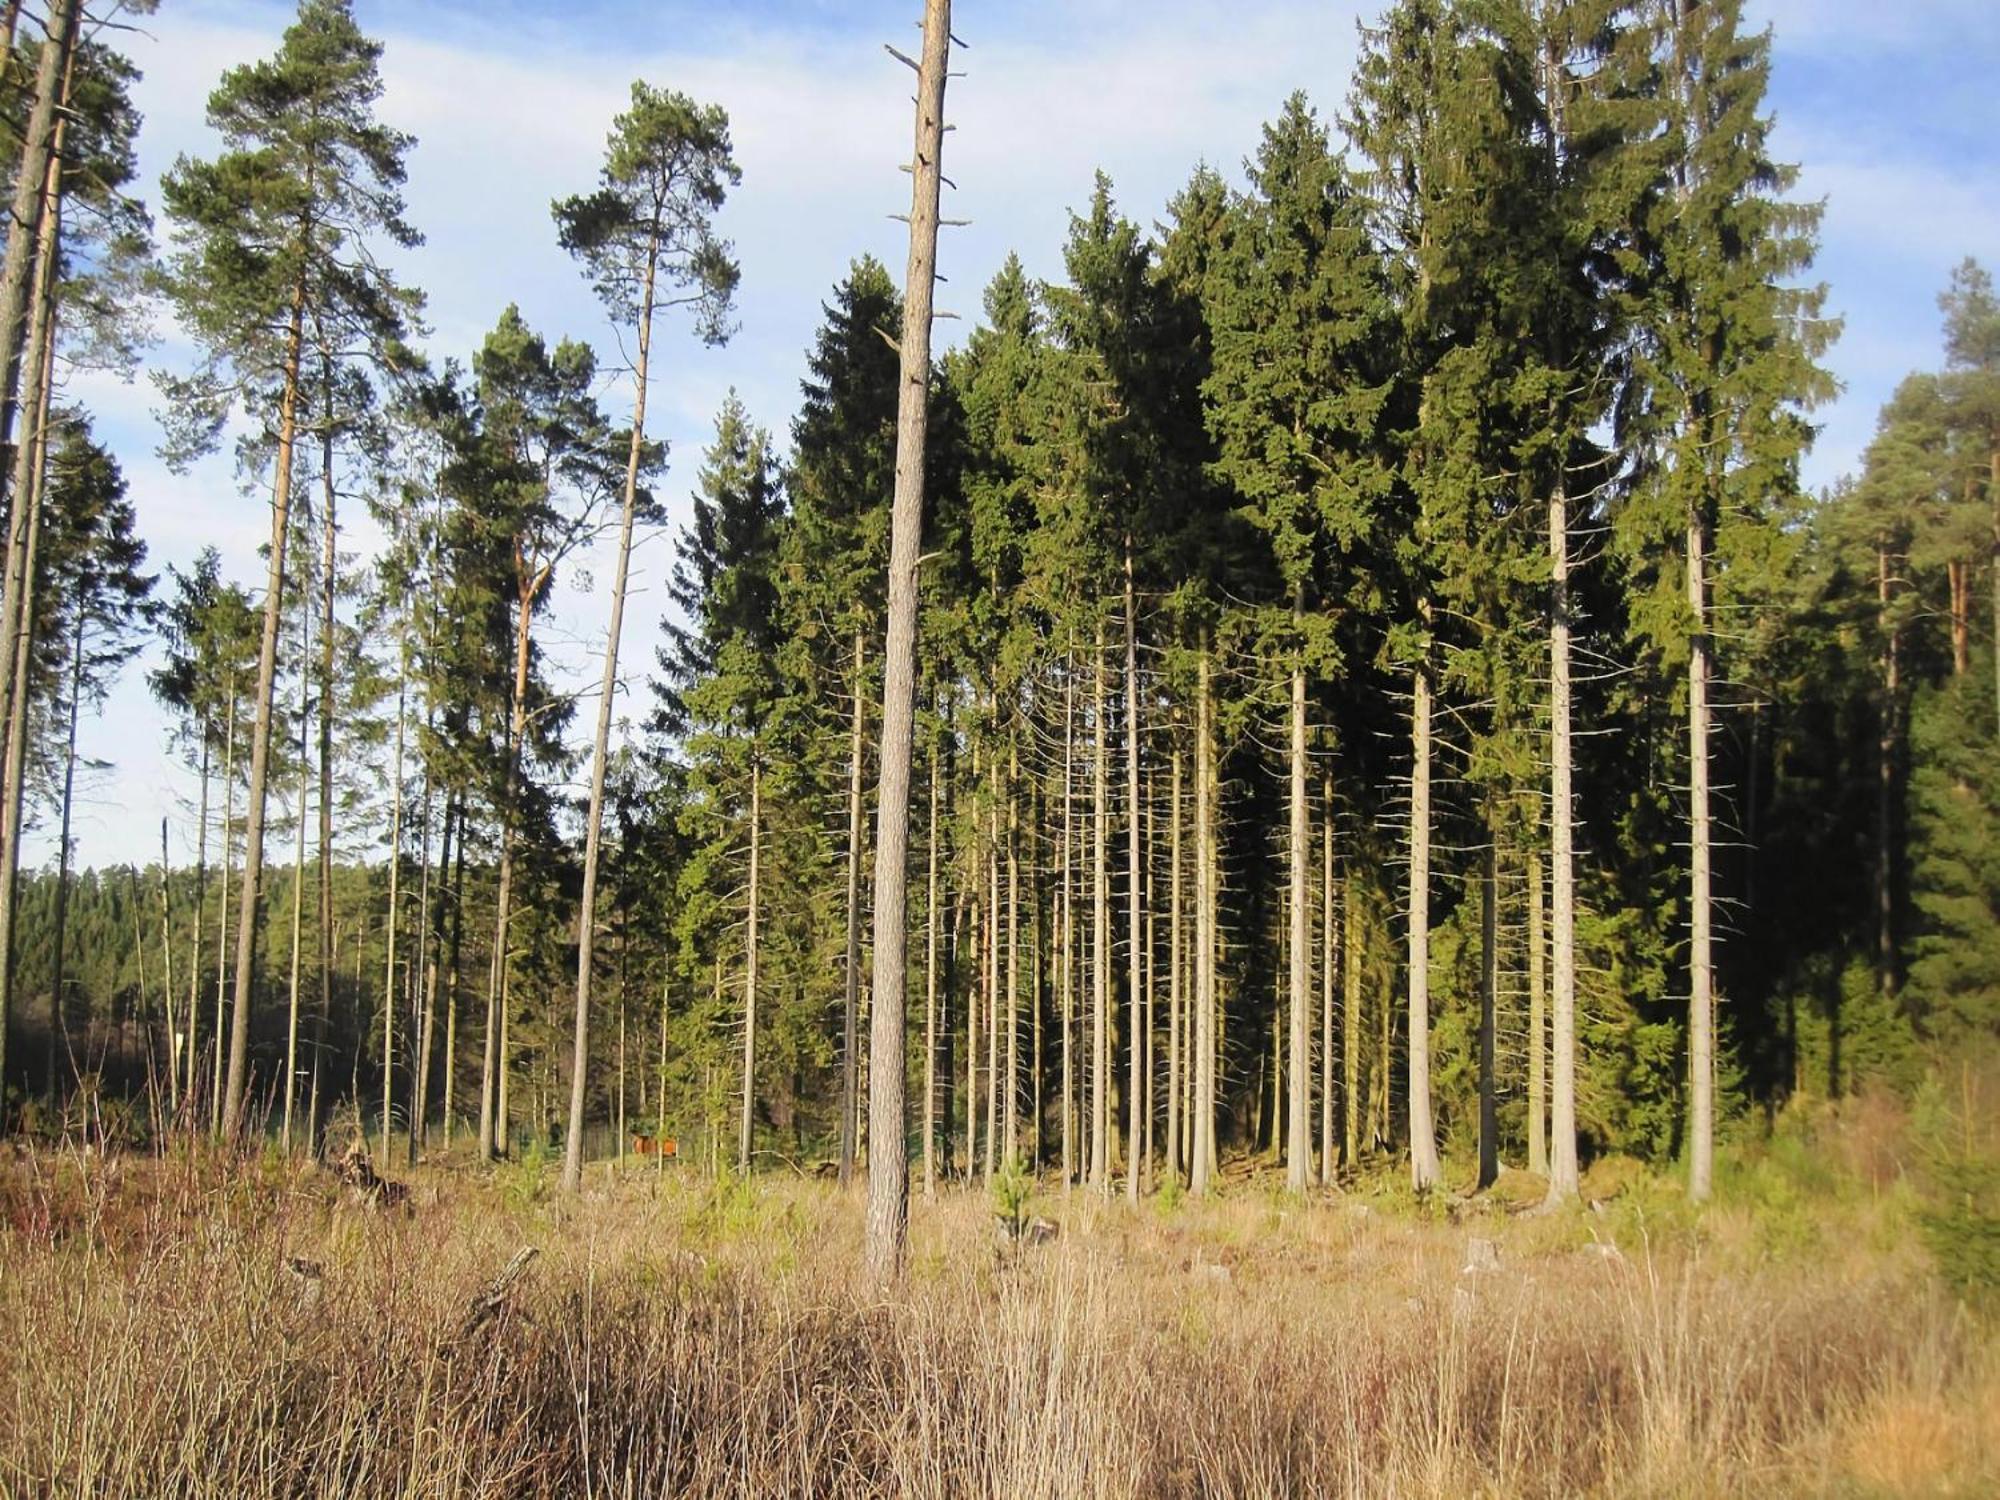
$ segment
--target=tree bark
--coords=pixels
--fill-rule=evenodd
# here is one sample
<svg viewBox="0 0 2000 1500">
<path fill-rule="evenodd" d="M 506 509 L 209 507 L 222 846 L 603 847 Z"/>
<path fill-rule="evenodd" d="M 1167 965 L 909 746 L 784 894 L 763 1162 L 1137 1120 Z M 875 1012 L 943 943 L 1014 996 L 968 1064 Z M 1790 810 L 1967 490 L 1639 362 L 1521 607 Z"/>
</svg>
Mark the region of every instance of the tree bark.
<svg viewBox="0 0 2000 1500">
<path fill-rule="evenodd" d="M 395 739 L 392 761 L 392 812 L 390 833 L 388 906 L 386 915 L 383 1020 L 381 1155 L 385 1162 L 390 1157 L 393 1111 L 395 984 L 400 906 L 400 872 L 402 852 L 403 774 L 408 655 L 406 645 L 399 656 L 399 677 Z"/>
<path fill-rule="evenodd" d="M 1481 880 L 1482 921 L 1481 928 L 1482 973 L 1479 1032 L 1479 1152 L 1477 1185 L 1481 1190 L 1493 1185 L 1499 1177 L 1497 1046 L 1497 1012 L 1499 975 L 1498 916 L 1498 831 L 1489 818 L 1488 840 Z"/>
<path fill-rule="evenodd" d="M 1343 1160 L 1351 1171 L 1358 1165 L 1360 1110 L 1360 1057 L 1362 1045 L 1361 934 L 1355 882 L 1351 858 L 1343 878 L 1341 917 L 1343 956 Z"/>
<path fill-rule="evenodd" d="M 310 778 L 309 740 L 311 719 L 307 681 L 302 671 L 299 689 L 299 778 L 292 893 L 285 1075 L 280 1147 L 289 1155 L 294 1145 L 293 1122 L 297 1073 L 297 1054 L 301 992 L 303 932 L 302 921 L 307 818 Z M 301 609 L 299 646 L 301 664 L 310 659 L 310 608 Z"/>
<path fill-rule="evenodd" d="M 1197 741 L 1195 772 L 1196 878 L 1195 1047 L 1191 1082 L 1193 1143 L 1190 1191 L 1205 1196 L 1218 1167 L 1215 1119 L 1217 1034 L 1216 953 L 1218 895 L 1215 818 L 1217 809 L 1215 716 L 1210 642 L 1204 633 L 1198 660 Z"/>
<path fill-rule="evenodd" d="M 1415 671 L 1413 713 L 1413 762 L 1409 846 L 1408 993 L 1408 1102 L 1412 1183 L 1418 1193 L 1428 1192 L 1438 1184 L 1439 1167 L 1429 1088 L 1429 877 L 1431 804 L 1432 692 L 1429 664 L 1423 662 Z"/>
<path fill-rule="evenodd" d="M 935 739 L 930 747 L 926 859 L 925 956 L 925 1046 L 924 1097 L 922 1113 L 923 1147 L 923 1184 L 926 1197 L 934 1196 L 936 1180 L 936 1114 L 938 1071 L 938 958 L 939 928 L 937 906 L 939 892 L 940 778 L 940 749 Z"/>
<path fill-rule="evenodd" d="M 1551 555 L 1551 713 L 1552 974 L 1551 1039 L 1553 1063 L 1551 1110 L 1551 1156 L 1548 1197 L 1551 1204 L 1575 1197 L 1579 1188 L 1576 1129 L 1575 1072 L 1576 1062 L 1575 1015 L 1574 888 L 1571 700 L 1571 622 L 1567 503 L 1564 483 L 1558 478 L 1549 498 L 1549 543 Z"/>
<path fill-rule="evenodd" d="M 753 747 L 751 775 L 749 877 L 745 977 L 745 1023 L 741 1089 L 742 1097 L 738 1149 L 738 1172 L 747 1176 L 751 1165 L 754 1122 L 756 1046 L 759 988 L 759 946 L 760 930 L 762 793 L 761 766 Z"/>
<path fill-rule="evenodd" d="M 917 618 L 917 574 L 923 527 L 924 475 L 944 103 L 950 41 L 950 0 L 926 0 L 922 60 L 918 81 L 910 236 L 902 336 L 895 491 L 892 510 L 880 773 L 878 782 L 870 1073 L 870 1137 L 866 1264 L 871 1285 L 883 1290 L 900 1275 L 904 1258 L 908 1203 L 908 1162 L 905 1107 L 906 869 Z"/>
<path fill-rule="evenodd" d="M 1093 825 L 1092 874 L 1093 910 L 1091 1132 L 1090 1185 L 1102 1194 L 1109 1193 L 1111 1116 L 1110 1107 L 1111 926 L 1108 863 L 1109 822 L 1108 753 L 1103 629 L 1099 627 L 1093 653 Z"/>
<path fill-rule="evenodd" d="M 1075 752 L 1075 663 L 1073 649 L 1065 662 L 1064 743 L 1062 774 L 1062 819 L 1059 898 L 1061 903 L 1058 940 L 1061 946 L 1060 1001 L 1062 1031 L 1061 1050 L 1061 1144 L 1063 1181 L 1066 1189 L 1076 1182 L 1078 1162 L 1076 1135 L 1077 1118 L 1074 1061 L 1072 1041 L 1075 1028 L 1075 903 L 1073 885 L 1074 800 L 1073 775 Z"/>
<path fill-rule="evenodd" d="M 1687 533 L 1687 596 L 1692 618 L 1689 669 L 1690 800 L 1690 1015 L 1689 1038 L 1690 1096 L 1690 1196 L 1697 1202 L 1707 1199 L 1712 1192 L 1714 1043 L 1708 682 L 1710 669 L 1705 568 L 1705 526 L 1700 513 L 1690 515 Z"/>
<path fill-rule="evenodd" d="M 1291 675 L 1289 808 L 1289 1061 L 1286 1150 L 1288 1190 L 1300 1194 L 1309 1186 L 1311 1173 L 1310 1092 L 1310 959 L 1311 955 L 1309 871 L 1310 819 L 1307 772 L 1306 680 L 1303 659 L 1295 659 Z M 1294 600 L 1294 626 L 1302 626 L 1302 604 Z"/>
<path fill-rule="evenodd" d="M 1546 973 L 1547 939 L 1545 925 L 1546 902 L 1542 858 L 1539 850 L 1532 850 L 1528 857 L 1527 900 L 1529 1011 L 1528 1054 L 1528 1171 L 1544 1175 L 1548 1170 L 1546 1110 Z"/>
<path fill-rule="evenodd" d="M 1124 671 L 1128 914 L 1128 1047 L 1126 1196 L 1129 1203 L 1138 1204 L 1142 1163 L 1143 1090 L 1141 1085 L 1146 1032 L 1143 1023 L 1144 978 L 1143 974 L 1141 854 L 1140 759 L 1141 708 L 1138 694 L 1136 602 L 1132 537 L 1127 533 L 1124 542 L 1125 665 Z"/>
<path fill-rule="evenodd" d="M 578 939 L 578 955 L 570 1096 L 565 1145 L 564 1188 L 573 1193 L 580 1187 L 595 936 L 595 902 L 599 871 L 605 781 L 608 767 L 609 739 L 617 688 L 617 667 L 637 508 L 639 475 L 643 451 L 655 290 L 655 258 L 649 251 L 643 282 L 637 337 L 636 385 L 609 624 L 593 748 L 592 777 L 587 815 Z"/>
<path fill-rule="evenodd" d="M 1169 1027 L 1166 1140 L 1166 1172 L 1169 1181 L 1180 1182 L 1184 1164 L 1181 1142 L 1183 1125 L 1182 1094 L 1185 1043 L 1183 973 L 1181 958 L 1183 947 L 1182 840 L 1183 754 L 1177 740 L 1170 758 L 1169 911 Z"/>
<path fill-rule="evenodd" d="M 1324 1187 L 1335 1184 L 1337 1160 L 1334 1116 L 1335 1038 L 1335 998 L 1338 964 L 1334 886 L 1335 864 L 1335 815 L 1332 777 L 1323 778 L 1322 795 L 1323 821 L 1320 924 L 1321 994 L 1319 1124 L 1319 1181 Z"/>
<path fill-rule="evenodd" d="M 257 953 L 256 942 L 262 890 L 265 799 L 269 768 L 279 632 L 282 617 L 285 551 L 288 535 L 306 287 L 302 279 L 295 288 L 287 336 L 272 509 L 272 523 L 246 806 L 245 861 L 239 902 L 228 1074 L 220 1128 L 225 1141 L 236 1142 L 243 1125 Z"/>
<path fill-rule="evenodd" d="M 858 1148 L 858 1098 L 860 947 L 860 893 L 863 816 L 863 776 L 865 733 L 865 631 L 857 627 L 854 635 L 848 807 L 848 842 L 846 864 L 846 910 L 842 1069 L 842 1114 L 839 1179 L 844 1188 L 851 1180 Z"/>
</svg>

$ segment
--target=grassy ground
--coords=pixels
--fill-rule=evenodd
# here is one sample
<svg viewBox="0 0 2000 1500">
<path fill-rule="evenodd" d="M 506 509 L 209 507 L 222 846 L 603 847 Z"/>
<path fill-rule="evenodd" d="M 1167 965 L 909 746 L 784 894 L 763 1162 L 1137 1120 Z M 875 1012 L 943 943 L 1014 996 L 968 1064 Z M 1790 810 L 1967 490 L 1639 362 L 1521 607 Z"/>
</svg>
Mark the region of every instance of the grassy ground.
<svg viewBox="0 0 2000 1500">
<path fill-rule="evenodd" d="M 1507 1212 L 1508 1192 L 1450 1209 L 1415 1205 L 1384 1181 L 1302 1202 L 1239 1179 L 1221 1201 L 1121 1205 L 1044 1186 L 1032 1206 L 1061 1227 L 1054 1241 L 1010 1254 L 997 1246 L 990 1198 L 957 1188 L 915 1203 L 907 1291 L 889 1304 L 856 1293 L 861 1199 L 793 1177 L 715 1184 L 683 1170 L 594 1168 L 580 1201 L 562 1201 L 535 1167 L 418 1170 L 407 1211 L 356 1205 L 327 1172 L 274 1161 L 236 1167 L 185 1149 L 157 1156 L 20 1153 L 0 1166 L 0 1493 L 146 1496 L 565 1495 L 639 1496 L 1982 1495 L 2000 1494 L 2000 1368 L 1987 1319 L 1944 1288 L 1916 1234 L 1904 1190 L 1815 1150 L 1823 1191 L 1782 1158 L 1735 1163 L 1722 1206 L 1695 1216 L 1672 1186 L 1608 1164 L 1592 1180 L 1603 1210 L 1529 1218 Z M 467 1331 L 467 1308 L 523 1246 L 540 1251 L 490 1319 Z"/>
</svg>

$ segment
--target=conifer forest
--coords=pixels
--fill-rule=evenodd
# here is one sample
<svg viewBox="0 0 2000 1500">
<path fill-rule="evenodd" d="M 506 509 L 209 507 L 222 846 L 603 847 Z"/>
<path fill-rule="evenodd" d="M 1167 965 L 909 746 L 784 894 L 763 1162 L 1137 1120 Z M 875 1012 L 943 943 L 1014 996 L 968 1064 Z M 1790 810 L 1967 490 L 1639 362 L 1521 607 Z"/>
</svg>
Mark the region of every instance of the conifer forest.
<svg viewBox="0 0 2000 1500">
<path fill-rule="evenodd" d="M 1803 472 L 1837 395 L 1838 302 L 1817 268 L 1825 210 L 1776 141 L 1773 30 L 1748 0 L 1372 0 L 1345 76 L 1300 77 L 1250 141 L 1215 140 L 1165 203 L 1079 181 L 1060 244 L 1023 243 L 978 287 L 953 237 L 984 208 L 954 101 L 980 86 L 982 6 L 925 0 L 868 53 L 901 123 L 874 144 L 897 263 L 856 246 L 792 361 L 789 410 L 729 390 L 698 445 L 666 443 L 667 414 L 732 380 L 733 339 L 760 295 L 730 213 L 746 182 L 726 94 L 642 77 L 549 217 L 507 231 L 557 248 L 599 321 L 543 327 L 519 300 L 442 333 L 410 268 L 425 237 L 370 4 L 299 0 L 207 92 L 203 143 L 145 174 L 136 40 L 182 24 L 177 0 L 5 0 L 0 377 L 0 1339 L 0 1494 L 1969 1494 L 2000 1477 L 2000 338 L 1991 244 L 1951 245 L 1923 348 L 1834 483 Z M 169 816 L 114 806 L 115 854 L 79 833 L 95 724 L 171 750 Z M 159 543 L 140 470 L 216 473 L 201 504 L 257 529 L 258 551 Z M 142 388 L 157 418 L 135 452 L 89 409 L 108 380 Z"/>
</svg>

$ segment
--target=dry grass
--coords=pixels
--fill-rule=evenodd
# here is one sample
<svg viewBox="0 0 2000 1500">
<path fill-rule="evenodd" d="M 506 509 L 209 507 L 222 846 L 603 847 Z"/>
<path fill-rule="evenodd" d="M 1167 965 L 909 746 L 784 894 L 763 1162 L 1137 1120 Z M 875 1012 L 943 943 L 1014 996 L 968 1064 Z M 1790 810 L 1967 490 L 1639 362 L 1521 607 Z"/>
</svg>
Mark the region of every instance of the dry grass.
<svg viewBox="0 0 2000 1500">
<path fill-rule="evenodd" d="M 579 1203 L 554 1202 L 521 1172 L 420 1175 L 412 1213 L 379 1215 L 349 1204 L 325 1175 L 270 1165 L 230 1170 L 195 1156 L 110 1161 L 42 1156 L 0 1171 L 0 1493 L 152 1496 L 561 1495 L 640 1496 L 1979 1495 L 2000 1492 L 2000 1371 L 1983 1326 L 1938 1291 L 1920 1259 L 1865 1249 L 1777 1258 L 1739 1225 L 1642 1225 L 1635 1215 L 1442 1223 L 1352 1198 L 1296 1204 L 1245 1187 L 1221 1203 L 1138 1210 L 1045 1192 L 1037 1206 L 1063 1224 L 1061 1239 L 1011 1260 L 996 1254 L 985 1199 L 958 1191 L 915 1204 L 909 1284 L 893 1304 L 856 1294 L 860 1202 L 803 1182 L 716 1186 L 671 1174 L 597 1175 Z M 523 1244 L 543 1251 L 502 1316 L 458 1342 L 466 1305 Z M 1499 1242 L 1500 1270 L 1462 1274 L 1472 1236 Z M 317 1281 L 287 1268 L 294 1257 L 319 1263 Z"/>
</svg>

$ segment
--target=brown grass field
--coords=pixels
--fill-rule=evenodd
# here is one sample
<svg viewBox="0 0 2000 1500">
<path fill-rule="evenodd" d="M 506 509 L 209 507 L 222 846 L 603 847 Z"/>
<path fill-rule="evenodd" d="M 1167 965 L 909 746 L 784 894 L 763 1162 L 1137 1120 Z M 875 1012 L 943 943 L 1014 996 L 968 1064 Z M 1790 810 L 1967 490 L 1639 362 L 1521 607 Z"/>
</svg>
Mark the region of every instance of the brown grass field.
<svg viewBox="0 0 2000 1500">
<path fill-rule="evenodd" d="M 1867 1496 L 2000 1495 L 2000 1369 L 1987 1316 L 1946 1292 L 1912 1234 L 1900 1190 L 1860 1180 L 1805 1211 L 1740 1174 L 1736 1197 L 1696 1218 L 1669 1184 L 1627 1175 L 1600 1209 L 1537 1218 L 1507 1212 L 1507 1195 L 1419 1209 L 1389 1183 L 1295 1201 L 1240 1175 L 1218 1202 L 1152 1200 L 1137 1210 L 1043 1184 L 1033 1206 L 1061 1228 L 1052 1243 L 1002 1250 L 988 1196 L 958 1186 L 915 1201 L 905 1291 L 887 1303 L 857 1292 L 861 1196 L 790 1176 L 717 1184 L 684 1167 L 595 1165 L 580 1199 L 562 1200 L 535 1166 L 417 1169 L 403 1209 L 361 1205 L 324 1170 L 270 1159 L 236 1164 L 185 1146 L 156 1156 L 45 1149 L 0 1160 L 0 1494 L 80 1496 Z M 540 1252 L 480 1321 L 467 1312 L 523 1246 Z"/>
</svg>

